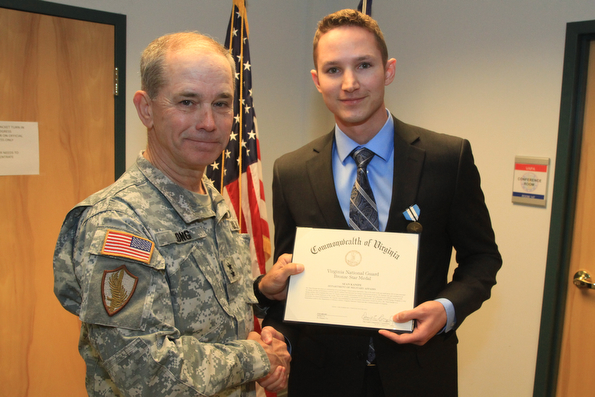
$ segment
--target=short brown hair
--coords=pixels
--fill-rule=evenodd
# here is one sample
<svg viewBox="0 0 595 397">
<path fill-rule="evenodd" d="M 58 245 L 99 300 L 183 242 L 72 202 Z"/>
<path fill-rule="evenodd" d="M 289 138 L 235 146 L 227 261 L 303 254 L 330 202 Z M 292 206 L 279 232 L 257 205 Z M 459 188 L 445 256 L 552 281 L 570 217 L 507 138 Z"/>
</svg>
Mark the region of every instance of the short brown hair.
<svg viewBox="0 0 595 397">
<path fill-rule="evenodd" d="M 227 59 L 230 64 L 232 75 L 233 76 L 235 72 L 235 64 L 229 51 L 219 43 L 210 37 L 194 31 L 195 32 L 183 32 L 168 34 L 160 37 L 152 41 L 142 53 L 140 65 L 141 83 L 141 90 L 147 92 L 150 98 L 155 98 L 166 81 L 164 74 L 164 62 L 169 51 L 174 51 L 184 48 L 194 47 L 212 51 L 221 54 Z"/>
<path fill-rule="evenodd" d="M 381 30 L 377 22 L 371 17 L 356 10 L 350 9 L 344 9 L 328 15 L 321 20 L 318 24 L 313 43 L 313 57 L 315 69 L 317 67 L 317 47 L 321 36 L 333 29 L 346 26 L 353 26 L 360 27 L 370 32 L 374 35 L 379 50 L 380 50 L 384 67 L 388 60 L 388 49 Z"/>
</svg>

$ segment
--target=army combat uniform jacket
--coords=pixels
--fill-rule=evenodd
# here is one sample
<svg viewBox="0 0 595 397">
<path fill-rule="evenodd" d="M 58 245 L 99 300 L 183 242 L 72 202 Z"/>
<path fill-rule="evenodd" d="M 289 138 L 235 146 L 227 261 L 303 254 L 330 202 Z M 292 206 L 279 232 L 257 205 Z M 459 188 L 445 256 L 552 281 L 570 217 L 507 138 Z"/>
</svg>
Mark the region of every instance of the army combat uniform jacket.
<svg viewBox="0 0 595 397">
<path fill-rule="evenodd" d="M 255 341 L 245 340 L 253 327 L 252 305 L 256 302 L 252 286 L 248 236 L 239 233 L 238 225 L 221 196 L 207 179 L 203 179 L 208 195 L 199 195 L 178 186 L 148 162 L 141 154 L 134 165 L 115 183 L 86 199 L 69 212 L 61 229 L 54 256 L 55 294 L 65 308 L 79 317 L 82 322 L 79 350 L 87 365 L 86 385 L 89 396 L 254 396 L 254 381 L 269 373 L 270 364 L 263 348 Z"/>
</svg>

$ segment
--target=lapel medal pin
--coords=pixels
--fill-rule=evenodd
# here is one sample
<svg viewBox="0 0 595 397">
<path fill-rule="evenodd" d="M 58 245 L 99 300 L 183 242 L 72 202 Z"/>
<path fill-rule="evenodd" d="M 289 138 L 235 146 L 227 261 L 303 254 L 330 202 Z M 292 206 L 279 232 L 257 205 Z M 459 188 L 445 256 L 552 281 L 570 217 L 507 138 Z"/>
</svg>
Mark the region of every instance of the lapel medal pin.
<svg viewBox="0 0 595 397">
<path fill-rule="evenodd" d="M 421 224 L 418 221 L 420 214 L 420 210 L 418 205 L 414 204 L 405 210 L 403 214 L 406 219 L 407 220 L 412 222 L 407 225 L 407 232 L 412 233 L 421 233 L 423 229 Z"/>
</svg>

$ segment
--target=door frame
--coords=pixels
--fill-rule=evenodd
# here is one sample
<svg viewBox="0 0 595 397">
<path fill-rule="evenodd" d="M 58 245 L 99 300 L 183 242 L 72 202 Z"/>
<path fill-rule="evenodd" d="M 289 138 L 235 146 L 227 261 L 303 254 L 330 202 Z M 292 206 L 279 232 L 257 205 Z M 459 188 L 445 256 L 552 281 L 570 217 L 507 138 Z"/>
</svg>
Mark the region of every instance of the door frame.
<svg viewBox="0 0 595 397">
<path fill-rule="evenodd" d="M 553 197 L 543 301 L 533 397 L 555 396 L 564 322 L 565 308 L 569 279 L 570 256 L 572 244 L 579 171 L 585 101 L 585 94 L 590 41 L 595 40 L 595 21 L 572 22 L 567 24 L 566 32 L 561 99 Z"/>
<path fill-rule="evenodd" d="M 126 93 L 126 15 L 107 12 L 37 0 L 0 0 L 0 8 L 10 9 L 29 12 L 51 16 L 67 18 L 110 25 L 114 25 L 114 44 L 115 54 L 114 58 L 115 66 L 118 70 L 118 94 L 114 96 L 114 151 L 115 170 L 114 181 L 124 173 L 126 166 L 125 139 Z"/>
</svg>

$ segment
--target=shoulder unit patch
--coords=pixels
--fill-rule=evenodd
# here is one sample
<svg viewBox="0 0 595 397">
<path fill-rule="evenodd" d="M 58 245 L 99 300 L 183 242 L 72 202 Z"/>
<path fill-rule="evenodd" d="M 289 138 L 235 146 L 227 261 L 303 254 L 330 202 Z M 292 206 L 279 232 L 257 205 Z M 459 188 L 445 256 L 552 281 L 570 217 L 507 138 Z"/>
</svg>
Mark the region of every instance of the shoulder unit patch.
<svg viewBox="0 0 595 397">
<path fill-rule="evenodd" d="M 124 264 L 116 269 L 110 271 L 105 269 L 102 279 L 101 290 L 103 303 L 106 311 L 109 316 L 112 316 L 117 313 L 125 307 L 134 293 L 138 282 L 138 278 L 128 271 L 128 270 Z"/>
</svg>

